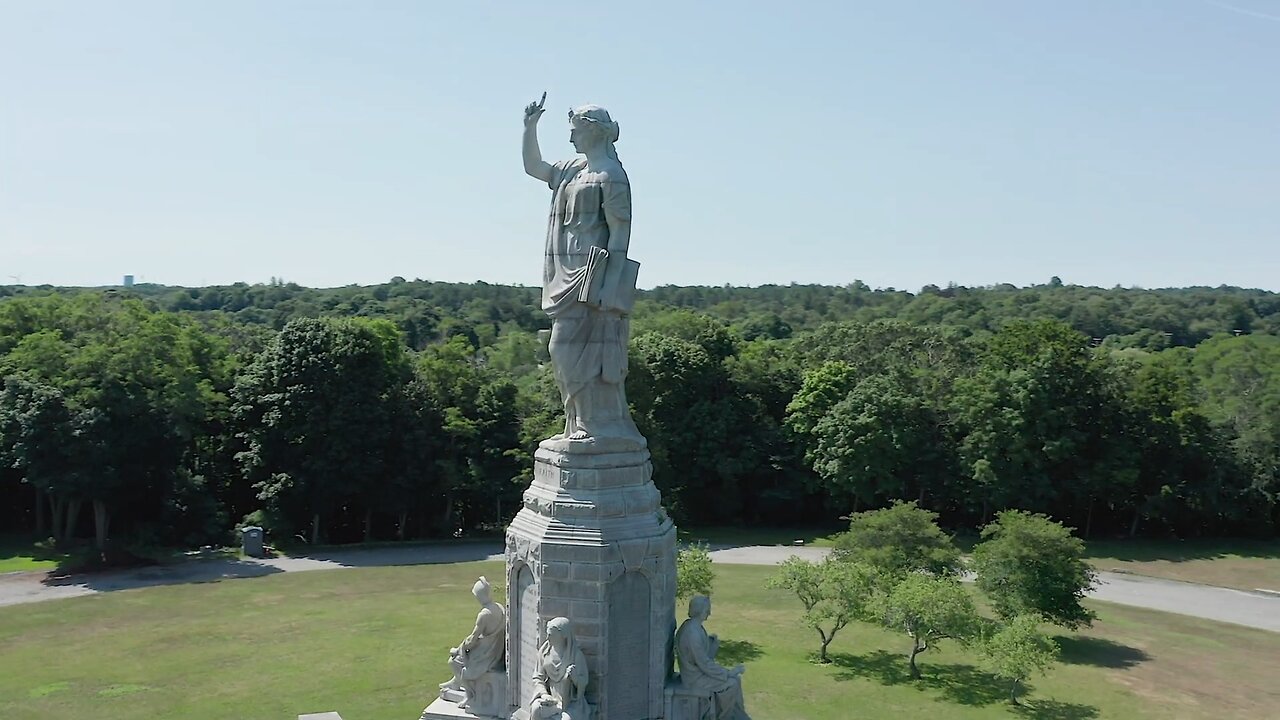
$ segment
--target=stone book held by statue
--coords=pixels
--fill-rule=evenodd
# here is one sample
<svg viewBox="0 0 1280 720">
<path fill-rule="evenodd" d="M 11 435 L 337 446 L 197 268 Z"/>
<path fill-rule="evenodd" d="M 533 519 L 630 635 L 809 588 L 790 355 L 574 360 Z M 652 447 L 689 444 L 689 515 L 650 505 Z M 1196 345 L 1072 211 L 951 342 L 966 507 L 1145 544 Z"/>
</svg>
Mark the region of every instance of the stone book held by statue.
<svg viewBox="0 0 1280 720">
<path fill-rule="evenodd" d="M 592 246 L 579 288 L 578 301 L 629 314 L 633 307 L 640 263 L 629 258 L 625 258 L 616 292 L 612 298 L 602 297 L 606 273 L 609 261 L 609 251 L 603 248 Z"/>
</svg>

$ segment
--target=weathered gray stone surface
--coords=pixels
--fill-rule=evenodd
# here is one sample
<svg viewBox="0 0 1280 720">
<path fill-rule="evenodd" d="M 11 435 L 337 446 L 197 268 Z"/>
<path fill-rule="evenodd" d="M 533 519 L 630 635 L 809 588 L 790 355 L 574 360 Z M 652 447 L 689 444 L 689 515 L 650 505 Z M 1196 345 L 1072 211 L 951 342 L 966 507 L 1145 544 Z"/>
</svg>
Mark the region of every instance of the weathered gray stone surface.
<svg viewBox="0 0 1280 720">
<path fill-rule="evenodd" d="M 507 720 L 507 714 L 486 716 L 476 715 L 458 706 L 456 702 L 443 698 L 436 698 L 422 713 L 419 720 L 492 720 L 496 718 Z"/>
<path fill-rule="evenodd" d="M 477 717 L 506 717 L 508 708 L 507 676 L 505 669 L 488 672 L 471 682 L 471 689 L 466 692 L 450 687 L 442 687 L 438 699 L 450 702 L 469 715 Z"/>
<path fill-rule="evenodd" d="M 506 641 L 506 614 L 504 608 L 492 600 L 490 583 L 482 575 L 472 587 L 472 593 L 481 607 L 477 615 L 473 630 L 458 646 L 450 649 L 448 665 L 454 676 L 448 681 L 440 685 L 440 696 L 480 714 L 496 714 L 500 712 L 506 696 L 504 665 Z M 503 679 L 501 691 L 495 688 L 494 676 L 500 673 Z"/>
<path fill-rule="evenodd" d="M 676 653 L 679 660 L 679 690 L 681 695 L 694 697 L 697 701 L 697 712 L 704 712 L 709 704 L 713 716 L 719 720 L 750 720 L 745 710 L 741 681 L 746 668 L 740 664 L 732 668 L 724 668 L 715 660 L 719 647 L 719 637 L 707 632 L 704 625 L 711 614 L 711 601 L 706 595 L 696 595 L 690 600 L 688 618 L 676 633 Z M 701 715 L 693 715 L 688 720 L 697 720 Z M 665 720 L 683 720 L 683 718 L 669 717 Z"/>
<path fill-rule="evenodd" d="M 587 104 L 569 112 L 570 141 L 580 156 L 553 164 L 542 160 L 536 126 L 543 112 L 545 92 L 541 101 L 526 106 L 524 114 L 523 162 L 526 173 L 546 184 L 552 193 L 547 225 L 543 279 L 542 308 L 553 319 L 548 348 L 565 411 L 565 429 L 558 437 L 570 440 L 609 438 L 628 442 L 633 448 L 643 447 L 644 442 L 631 417 L 625 394 L 629 318 L 639 264 L 628 258 L 631 227 L 631 187 L 614 145 L 619 136 L 619 125 L 604 108 Z"/>
<path fill-rule="evenodd" d="M 603 452 L 590 441 L 545 441 L 536 453 L 534 479 L 524 496 L 524 505 L 507 531 L 508 637 L 509 691 L 513 708 L 527 708 L 534 695 L 533 678 L 537 671 L 538 651 L 546 640 L 546 624 L 555 617 L 569 617 L 590 672 L 587 698 L 604 720 L 640 720 L 663 717 L 664 688 L 671 669 L 675 592 L 675 526 L 662 510 L 647 451 Z"/>
<path fill-rule="evenodd" d="M 556 617 L 549 622 L 546 629 L 547 641 L 540 647 L 533 675 L 533 695 L 527 708 L 523 708 L 512 717 L 518 720 L 593 720 L 594 712 L 586 697 L 591 677 L 586 658 L 574 634 L 572 621 L 564 617 Z"/>
<path fill-rule="evenodd" d="M 646 720 L 664 717 L 665 687 L 671 674 L 675 592 L 675 527 L 662 508 L 660 495 L 653 483 L 647 444 L 634 425 L 625 396 L 629 318 L 639 264 L 630 259 L 631 187 L 615 150 L 620 126 L 604 108 L 587 104 L 569 112 L 570 142 L 581 156 L 552 164 L 542 160 L 536 129 L 547 96 L 541 100 L 524 108 L 523 162 L 526 173 L 547 184 L 552 193 L 546 236 L 542 304 L 553 323 L 547 347 L 565 410 L 565 431 L 541 443 L 535 455 L 534 479 L 523 495 L 523 506 L 505 534 L 508 602 L 508 694 L 519 718 L 593 715 L 598 720 Z M 591 707 L 556 708 L 546 686 L 549 650 L 547 628 L 554 619 L 557 639 L 570 624 L 573 649 L 587 664 L 585 699 Z"/>
</svg>

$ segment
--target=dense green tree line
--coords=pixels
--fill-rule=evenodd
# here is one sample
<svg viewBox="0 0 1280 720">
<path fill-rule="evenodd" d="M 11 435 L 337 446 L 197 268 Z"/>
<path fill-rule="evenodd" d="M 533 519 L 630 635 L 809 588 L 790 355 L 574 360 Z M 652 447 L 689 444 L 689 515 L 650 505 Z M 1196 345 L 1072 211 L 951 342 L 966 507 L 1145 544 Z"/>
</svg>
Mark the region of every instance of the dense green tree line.
<svg viewBox="0 0 1280 720">
<path fill-rule="evenodd" d="M 633 320 L 628 396 L 653 454 L 656 481 L 679 521 L 703 524 L 814 522 L 907 498 L 935 511 L 952 527 L 979 527 L 1007 507 L 1046 513 L 1089 534 L 1274 532 L 1280 478 L 1280 295 L 1227 288 L 1148 291 L 1081 288 L 1053 283 L 1031 288 L 928 288 L 917 294 L 864 287 L 662 288 L 646 293 Z M 435 536 L 500 527 L 516 511 L 537 441 L 557 426 L 558 398 L 537 332 L 547 327 L 534 289 L 396 280 L 383 286 L 316 290 L 285 283 L 192 289 L 143 286 L 128 290 L 0 289 L 0 523 L 58 537 L 109 537 L 189 544 L 225 540 L 247 516 L 281 534 L 328 541 Z"/>
<path fill-rule="evenodd" d="M 1012 321 L 993 335 L 962 337 L 945 329 L 907 325 L 894 321 L 826 326 L 795 344 L 810 364 L 787 418 L 823 488 L 855 509 L 906 497 L 938 510 L 953 524 L 983 523 L 994 511 L 1010 507 L 1047 513 L 1092 535 L 1094 531 L 1135 534 L 1145 527 L 1155 533 L 1197 534 L 1272 528 L 1276 521 L 1277 470 L 1280 454 L 1280 338 L 1268 335 L 1218 336 L 1196 347 L 1154 352 L 1089 347 L 1088 338 L 1057 321 Z"/>
<path fill-rule="evenodd" d="M 927 286 L 915 293 L 889 288 L 874 290 L 858 280 L 844 287 L 794 284 L 751 287 L 665 286 L 639 293 L 637 318 L 681 308 L 708 314 L 729 324 L 742 339 L 787 338 L 829 322 L 898 319 L 917 325 L 944 325 L 976 332 L 994 332 L 1011 319 L 1055 319 L 1087 335 L 1093 343 L 1152 350 L 1195 345 L 1217 334 L 1280 334 L 1280 294 L 1256 289 L 1199 287 L 1167 289 L 1101 288 L 1065 285 L 1055 277 L 1046 284 L 1022 288 L 1006 284 L 980 288 Z M 270 283 L 191 288 L 146 284 L 111 291 L 145 299 L 158 309 L 185 313 L 225 315 L 241 323 L 263 325 L 278 330 L 295 317 L 350 316 L 385 318 L 398 324 L 411 348 L 420 349 L 440 338 L 462 333 L 479 346 L 487 346 L 506 331 L 546 329 L 550 323 L 537 307 L 539 288 L 397 279 L 381 285 L 315 289 L 275 279 Z M 97 291 L 101 289 L 0 286 L 0 297 Z"/>
</svg>

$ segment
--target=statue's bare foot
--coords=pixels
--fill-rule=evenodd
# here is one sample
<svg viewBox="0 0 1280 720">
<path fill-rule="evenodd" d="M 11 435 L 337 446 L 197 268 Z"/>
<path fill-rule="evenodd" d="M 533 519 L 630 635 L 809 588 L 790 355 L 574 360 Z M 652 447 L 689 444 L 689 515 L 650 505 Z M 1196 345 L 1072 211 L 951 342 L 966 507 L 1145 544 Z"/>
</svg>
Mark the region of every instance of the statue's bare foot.
<svg viewBox="0 0 1280 720">
<path fill-rule="evenodd" d="M 561 440 L 572 437 L 576 424 L 573 419 L 567 417 L 563 431 L 552 436 L 551 440 Z"/>
<path fill-rule="evenodd" d="M 591 437 L 589 433 L 585 430 L 580 429 L 575 431 L 568 436 L 568 440 L 585 440 Z"/>
</svg>

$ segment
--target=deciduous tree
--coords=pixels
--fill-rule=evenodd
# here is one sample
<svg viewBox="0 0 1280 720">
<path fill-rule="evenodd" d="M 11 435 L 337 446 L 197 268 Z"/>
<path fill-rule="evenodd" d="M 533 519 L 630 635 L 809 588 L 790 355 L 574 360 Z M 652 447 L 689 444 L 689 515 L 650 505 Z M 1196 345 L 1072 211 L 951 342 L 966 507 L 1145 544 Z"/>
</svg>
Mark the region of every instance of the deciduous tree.
<svg viewBox="0 0 1280 720">
<path fill-rule="evenodd" d="M 876 569 L 880 574 L 895 578 L 921 572 L 940 577 L 957 575 L 963 568 L 960 552 L 954 545 L 951 538 L 937 526 L 937 513 L 920 508 L 913 502 L 895 502 L 891 507 L 854 514 L 850 519 L 850 529 L 835 538 L 835 556 L 841 560 L 859 562 Z"/>
<path fill-rule="evenodd" d="M 819 658 L 822 663 L 829 663 L 828 647 L 840 631 L 853 621 L 869 619 L 868 607 L 875 585 L 875 570 L 859 563 L 838 561 L 831 558 L 815 563 L 792 556 L 782 564 L 777 573 L 767 581 L 766 587 L 793 591 L 804 607 L 802 622 L 816 631 L 821 640 Z"/>
<path fill-rule="evenodd" d="M 713 562 L 707 546 L 703 544 L 693 544 L 680 547 L 676 555 L 677 587 L 676 597 L 682 599 L 689 598 L 695 595 L 711 596 L 714 578 Z"/>
<path fill-rule="evenodd" d="M 920 679 L 920 673 L 917 663 L 917 655 L 937 646 L 941 640 L 948 639 L 967 641 L 976 630 L 978 618 L 973 601 L 968 591 L 955 578 L 941 577 L 912 572 L 896 581 L 887 592 L 878 593 L 871 605 L 872 611 L 890 629 L 906 633 L 912 642 L 908 657 L 911 678 Z"/>
<path fill-rule="evenodd" d="M 971 565 L 977 576 L 976 584 L 988 597 L 996 614 L 1007 620 L 1023 614 L 1033 614 L 1049 622 L 1072 628 L 1090 624 L 1096 615 L 1081 604 L 1086 592 L 1095 586 L 1096 574 L 1083 559 L 1084 544 L 1062 525 L 1044 516 L 1010 510 L 999 513 L 997 519 L 982 530 L 983 541 L 974 548 Z"/>
<path fill-rule="evenodd" d="M 1046 672 L 1057 658 L 1058 648 L 1055 642 L 1039 631 L 1040 617 L 1034 614 L 1021 614 L 1010 618 L 1006 624 L 1000 625 L 976 644 L 983 665 L 996 676 L 1009 681 L 1009 700 L 1011 704 L 1019 704 L 1017 694 L 1021 684 L 1034 675 Z"/>
</svg>

